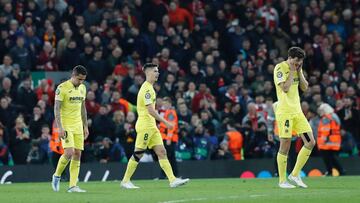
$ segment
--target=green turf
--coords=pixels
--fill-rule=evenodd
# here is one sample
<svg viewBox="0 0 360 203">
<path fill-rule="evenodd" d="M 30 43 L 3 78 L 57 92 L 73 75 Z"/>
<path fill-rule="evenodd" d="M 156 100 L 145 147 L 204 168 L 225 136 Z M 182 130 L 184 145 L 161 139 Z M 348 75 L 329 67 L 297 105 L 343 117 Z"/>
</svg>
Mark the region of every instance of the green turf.
<svg viewBox="0 0 360 203">
<path fill-rule="evenodd" d="M 56 193 L 51 190 L 50 183 L 19 183 L 4 185 L 0 185 L 0 203 L 11 202 L 37 203 L 42 202 L 65 202 L 69 203 L 92 202 L 108 203 L 109 202 L 140 202 L 144 203 L 153 202 L 166 202 L 170 203 L 185 202 L 201 202 L 205 203 L 214 202 L 257 202 L 261 203 L 276 202 L 283 202 L 292 203 L 296 202 L 307 203 L 318 203 L 322 202 L 327 203 L 335 202 L 339 203 L 360 202 L 360 190 L 359 188 L 360 176 L 348 176 L 346 177 L 333 177 L 305 178 L 304 182 L 310 185 L 308 189 L 297 188 L 284 190 L 277 187 L 277 179 L 195 179 L 190 181 L 190 183 L 182 187 L 173 189 L 168 187 L 168 182 L 163 180 L 159 181 L 151 180 L 132 181 L 142 189 L 132 190 L 128 190 L 120 189 L 119 182 L 99 182 L 79 183 L 80 187 L 87 190 L 89 192 L 80 194 L 66 193 L 67 183 L 62 183 L 60 192 Z"/>
</svg>

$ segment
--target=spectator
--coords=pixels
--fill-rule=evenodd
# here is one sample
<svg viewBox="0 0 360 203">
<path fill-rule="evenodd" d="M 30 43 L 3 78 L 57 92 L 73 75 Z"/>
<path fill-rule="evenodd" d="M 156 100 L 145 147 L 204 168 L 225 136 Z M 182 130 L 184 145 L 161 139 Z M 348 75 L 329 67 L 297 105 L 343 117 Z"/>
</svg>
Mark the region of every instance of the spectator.
<svg viewBox="0 0 360 203">
<path fill-rule="evenodd" d="M 15 123 L 15 127 L 11 130 L 10 135 L 10 140 L 9 145 L 10 151 L 13 157 L 15 165 L 16 164 L 26 164 L 27 162 L 27 156 L 30 150 L 31 145 L 30 142 L 30 134 L 27 126 L 24 121 L 23 117 L 19 116 L 16 119 Z"/>
<path fill-rule="evenodd" d="M 264 152 L 262 149 L 263 145 L 265 145 L 267 140 L 267 130 L 266 121 L 264 116 L 261 112 L 257 112 L 255 103 L 249 103 L 248 106 L 248 114 L 243 118 L 242 122 L 243 128 L 244 126 L 245 134 L 244 143 L 246 143 L 245 148 L 245 157 L 262 157 Z"/>
<path fill-rule="evenodd" d="M 215 100 L 214 96 L 212 95 L 211 94 L 208 90 L 206 83 L 201 83 L 199 87 L 199 91 L 194 97 L 192 101 L 192 110 L 194 113 L 198 113 L 201 107 L 201 102 L 204 106 L 208 101 L 212 100 Z"/>
<path fill-rule="evenodd" d="M 12 100 L 16 100 L 17 98 L 16 91 L 14 87 L 12 86 L 12 82 L 9 78 L 5 77 L 2 81 L 2 89 L 0 91 L 0 97 L 6 97 Z"/>
<path fill-rule="evenodd" d="M 127 116 L 126 114 L 126 119 L 124 125 L 124 127 L 125 133 L 123 134 L 124 138 L 122 139 L 125 139 L 127 144 L 125 146 L 126 156 L 127 154 L 128 159 L 130 158 L 134 150 L 134 145 L 136 137 L 136 133 L 135 128 L 136 117 L 134 113 L 132 112 L 128 112 Z"/>
<path fill-rule="evenodd" d="M 40 149 L 38 141 L 34 140 L 31 144 L 31 148 L 27 156 L 26 161 L 29 164 L 41 164 L 45 163 L 46 159 L 46 154 Z"/>
<path fill-rule="evenodd" d="M 115 47 L 109 56 L 108 55 L 107 62 L 107 68 L 106 68 L 108 72 L 106 73 L 107 75 L 111 74 L 114 70 L 116 66 L 117 65 L 121 62 L 122 52 L 123 52 L 121 48 L 120 47 L 116 47 L 116 49 Z"/>
<path fill-rule="evenodd" d="M 58 62 L 55 51 L 52 46 L 49 42 L 45 42 L 43 47 L 43 51 L 40 54 L 37 63 L 37 67 L 36 65 L 37 70 L 52 71 L 57 71 L 58 69 Z"/>
<path fill-rule="evenodd" d="M 10 165 L 10 154 L 9 149 L 5 141 L 5 126 L 3 126 L 0 122 L 0 165 Z"/>
<path fill-rule="evenodd" d="M 106 76 L 106 73 L 109 73 L 109 70 L 107 69 L 106 62 L 102 59 L 103 55 L 103 51 L 102 49 L 99 49 L 95 50 L 93 59 L 89 61 L 87 69 L 88 71 L 88 76 L 87 78 L 90 82 L 91 80 L 95 80 L 99 83 L 101 83 L 105 80 Z"/>
<path fill-rule="evenodd" d="M 41 111 L 41 107 L 39 106 L 35 106 L 33 109 L 33 114 L 31 119 L 29 123 L 30 138 L 32 139 L 36 139 L 40 138 L 40 137 L 42 133 L 42 127 L 46 122 L 43 116 Z"/>
<path fill-rule="evenodd" d="M 10 76 L 11 73 L 13 69 L 12 63 L 12 59 L 10 55 L 5 55 L 3 59 L 3 64 L 0 65 L 0 71 L 2 71 L 3 72 L 5 76 Z"/>
<path fill-rule="evenodd" d="M 6 97 L 2 97 L 0 103 L 0 122 L 6 127 L 4 128 L 10 129 L 13 125 L 13 123 L 16 117 L 16 112 L 15 108 L 11 105 L 11 99 L 10 99 Z"/>
<path fill-rule="evenodd" d="M 112 137 L 113 133 L 112 128 L 112 123 L 111 118 L 108 117 L 108 112 L 109 114 L 107 107 L 104 105 L 102 105 L 99 110 L 99 114 L 95 116 L 93 122 L 92 126 L 93 130 L 93 133 L 95 136 Z"/>
<path fill-rule="evenodd" d="M 85 67 L 89 66 L 88 65 L 88 63 L 93 57 L 93 51 L 94 51 L 93 47 L 89 42 L 87 45 L 86 43 L 83 51 L 79 56 L 79 64 L 84 66 Z"/>
<path fill-rule="evenodd" d="M 169 13 L 170 23 L 172 26 L 181 25 L 185 25 L 185 27 L 189 28 L 190 31 L 193 30 L 194 26 L 193 17 L 191 13 L 185 9 L 180 7 L 173 1 L 171 1 L 169 7 Z"/>
<path fill-rule="evenodd" d="M 100 108 L 100 104 L 97 102 L 96 101 L 95 93 L 94 92 L 90 90 L 87 94 L 87 98 L 86 99 L 85 104 L 88 114 L 89 117 L 92 118 L 98 113 Z"/>
<path fill-rule="evenodd" d="M 235 129 L 235 127 L 233 121 L 231 121 L 227 123 L 227 128 L 226 137 L 225 139 L 228 145 L 227 149 L 231 152 L 232 156 L 235 160 L 242 160 L 243 158 L 243 153 L 242 155 L 243 147 L 243 137 L 241 133 Z M 224 157 L 226 151 L 224 151 Z"/>
<path fill-rule="evenodd" d="M 60 58 L 62 57 L 62 55 L 71 39 L 73 34 L 72 30 L 68 28 L 69 29 L 64 30 L 64 38 L 60 39 L 57 45 L 56 54 L 57 57 Z"/>
<path fill-rule="evenodd" d="M 320 105 L 318 109 L 319 114 L 321 118 L 318 128 L 317 144 L 326 166 L 327 170 L 325 174 L 328 175 L 332 175 L 333 168 L 335 168 L 339 171 L 340 175 L 344 175 L 344 171 L 342 166 L 336 158 L 338 152 L 339 152 L 341 145 L 341 138 L 340 129 L 341 129 L 339 117 L 334 113 L 334 109 L 328 104 L 325 103 Z"/>
<path fill-rule="evenodd" d="M 40 82 L 40 84 L 36 89 L 35 91 L 37 96 L 37 99 L 40 100 L 42 99 L 43 95 L 47 95 L 49 99 L 48 103 L 47 104 L 52 106 L 54 104 L 54 100 L 55 94 L 54 87 L 51 79 L 42 79 Z"/>
<path fill-rule="evenodd" d="M 10 50 L 10 54 L 13 59 L 14 63 L 15 63 L 19 64 L 20 70 L 23 71 L 28 71 L 32 69 L 32 65 L 31 54 L 29 50 L 25 47 L 24 46 L 25 41 L 23 36 L 19 35 L 16 40 L 16 46 L 15 46 Z"/>
<path fill-rule="evenodd" d="M 47 102 L 43 100 L 39 100 L 37 103 L 37 106 L 39 106 L 41 111 L 41 113 L 45 121 L 48 125 L 51 125 L 54 118 L 54 114 L 53 109 Z"/>
<path fill-rule="evenodd" d="M 360 123 L 360 117 L 359 119 L 360 114 L 358 110 L 354 107 L 354 99 L 349 97 L 344 98 L 344 108 L 343 108 L 339 111 L 338 112 L 343 128 L 344 129 L 349 132 L 353 135 L 356 141 L 358 149 L 360 149 L 360 135 L 358 123 Z"/>
<path fill-rule="evenodd" d="M 64 71 L 68 71 L 72 69 L 72 68 L 80 63 L 80 54 L 77 43 L 75 40 L 71 39 L 68 43 L 65 49 L 62 54 L 60 61 L 60 70 Z"/>
<path fill-rule="evenodd" d="M 225 141 L 224 141 L 220 143 L 219 147 L 213 154 L 211 159 L 214 160 L 231 160 L 233 159 L 233 155 L 232 154 L 229 150 L 229 146 L 227 142 Z"/>
<path fill-rule="evenodd" d="M 22 106 L 24 109 L 26 113 L 30 113 L 37 102 L 37 98 L 36 93 L 32 90 L 31 86 L 31 82 L 30 79 L 27 79 L 23 80 L 22 84 L 19 90 L 18 91 L 17 100 L 18 104 Z"/>
<path fill-rule="evenodd" d="M 127 112 L 127 110 L 125 106 L 121 103 L 119 101 L 121 97 L 120 93 L 118 91 L 114 91 L 112 94 L 111 100 L 109 101 L 111 101 L 110 106 L 111 104 L 111 113 L 115 112 L 115 111 L 119 110 L 123 112 L 125 115 Z"/>
<path fill-rule="evenodd" d="M 36 34 L 36 28 L 31 26 L 32 27 L 27 27 L 25 31 L 25 47 L 28 47 L 32 54 L 37 53 L 41 48 L 42 42 Z"/>
</svg>

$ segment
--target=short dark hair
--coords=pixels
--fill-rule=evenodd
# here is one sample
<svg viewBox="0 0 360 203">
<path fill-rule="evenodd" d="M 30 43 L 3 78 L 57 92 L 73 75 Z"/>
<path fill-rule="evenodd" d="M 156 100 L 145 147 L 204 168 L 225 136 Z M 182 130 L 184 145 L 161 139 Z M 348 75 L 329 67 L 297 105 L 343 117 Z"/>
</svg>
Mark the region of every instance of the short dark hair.
<svg viewBox="0 0 360 203">
<path fill-rule="evenodd" d="M 295 58 L 297 57 L 299 59 L 304 59 L 305 57 L 305 51 L 299 47 L 291 47 L 288 51 L 288 57 Z"/>
<path fill-rule="evenodd" d="M 73 72 L 75 75 L 79 75 L 79 74 L 83 75 L 87 75 L 87 71 L 85 67 L 81 65 L 78 65 L 73 68 Z"/>
<path fill-rule="evenodd" d="M 144 64 L 144 66 L 142 68 L 143 72 L 144 71 L 149 68 L 153 68 L 158 67 L 158 65 L 153 63 L 148 63 Z"/>
</svg>

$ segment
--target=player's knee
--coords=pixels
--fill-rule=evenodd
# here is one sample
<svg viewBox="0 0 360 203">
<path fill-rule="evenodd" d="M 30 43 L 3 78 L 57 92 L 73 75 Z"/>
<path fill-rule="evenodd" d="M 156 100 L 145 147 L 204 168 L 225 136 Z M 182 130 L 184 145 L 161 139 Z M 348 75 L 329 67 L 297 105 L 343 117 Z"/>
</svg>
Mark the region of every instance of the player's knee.
<svg viewBox="0 0 360 203">
<path fill-rule="evenodd" d="M 144 153 L 144 151 L 136 151 L 133 153 L 133 157 L 136 162 L 139 162 L 142 157 Z"/>
<path fill-rule="evenodd" d="M 72 158 L 76 160 L 80 160 L 81 155 L 81 151 L 79 150 L 74 150 L 74 152 L 72 156 Z"/>
<path fill-rule="evenodd" d="M 307 143 L 309 144 L 309 148 L 313 149 L 315 147 L 316 143 L 317 142 L 313 139 L 309 141 L 311 142 Z"/>
<path fill-rule="evenodd" d="M 291 143 L 291 139 L 281 139 L 280 142 L 279 152 L 282 154 L 287 155 L 290 149 Z"/>
<path fill-rule="evenodd" d="M 65 148 L 64 153 L 65 158 L 70 159 L 73 157 L 75 152 L 74 153 L 74 149 L 66 149 Z"/>
<path fill-rule="evenodd" d="M 155 152 L 159 159 L 163 159 L 166 158 L 167 154 L 165 148 L 164 149 L 160 149 L 156 151 Z"/>
<path fill-rule="evenodd" d="M 316 143 L 314 139 L 311 139 L 310 135 L 308 133 L 304 133 L 304 136 L 307 142 L 305 145 L 308 149 L 313 149 Z"/>
</svg>

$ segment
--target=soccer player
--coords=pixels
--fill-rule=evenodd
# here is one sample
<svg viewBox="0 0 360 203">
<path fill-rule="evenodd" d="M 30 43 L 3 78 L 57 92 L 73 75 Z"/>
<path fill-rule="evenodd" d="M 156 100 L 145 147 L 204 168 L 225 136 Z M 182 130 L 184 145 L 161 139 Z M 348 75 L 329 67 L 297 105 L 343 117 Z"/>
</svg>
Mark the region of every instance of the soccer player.
<svg viewBox="0 0 360 203">
<path fill-rule="evenodd" d="M 159 74 L 158 65 L 151 63 L 146 63 L 143 67 L 146 77 L 146 81 L 142 85 L 137 96 L 137 107 L 138 117 L 135 128 L 137 134 L 134 153 L 129 160 L 125 174 L 121 183 L 121 187 L 128 189 L 134 189 L 139 188 L 132 183 L 130 179 L 137 167 L 139 161 L 147 148 L 154 150 L 158 158 L 160 166 L 165 173 L 170 183 L 170 187 L 177 187 L 186 184 L 190 179 L 186 179 L 176 178 L 173 173 L 172 168 L 169 162 L 160 132 L 156 125 L 156 119 L 166 125 L 168 129 L 172 129 L 175 126 L 170 122 L 164 119 L 155 109 L 156 94 L 153 85 L 158 80 Z"/>
<path fill-rule="evenodd" d="M 82 84 L 86 78 L 87 72 L 84 66 L 79 65 L 73 68 L 72 74 L 70 79 L 60 84 L 56 90 L 54 110 L 55 118 L 55 123 L 59 130 L 59 135 L 64 149 L 64 153 L 59 159 L 56 170 L 52 178 L 52 187 L 54 191 L 59 192 L 61 175 L 68 164 L 70 162 L 69 170 L 70 174 L 69 188 L 66 192 L 87 192 L 81 189 L 77 186 L 77 182 L 80 168 L 80 164 L 81 152 L 84 148 L 84 141 L 89 135 L 87 120 L 87 112 L 85 107 L 86 89 L 85 85 Z"/>
<path fill-rule="evenodd" d="M 279 150 L 277 155 L 277 159 L 279 176 L 279 187 L 284 188 L 293 188 L 297 187 L 288 182 L 286 178 L 286 173 L 288 154 L 290 148 L 293 129 L 302 138 L 304 145 L 301 149 L 297 157 L 297 160 L 292 172 L 288 177 L 288 179 L 300 187 L 307 188 L 307 186 L 301 179 L 299 173 L 307 161 L 315 144 L 315 142 L 311 127 L 301 109 L 298 87 L 303 91 L 306 91 L 308 87 L 308 83 L 304 76 L 302 68 L 304 57 L 305 59 L 305 53 L 300 47 L 291 47 L 288 51 L 288 59 L 276 65 L 274 72 L 274 80 L 278 102 L 276 108 L 274 108 L 276 120 L 278 125 L 280 144 Z"/>
</svg>

